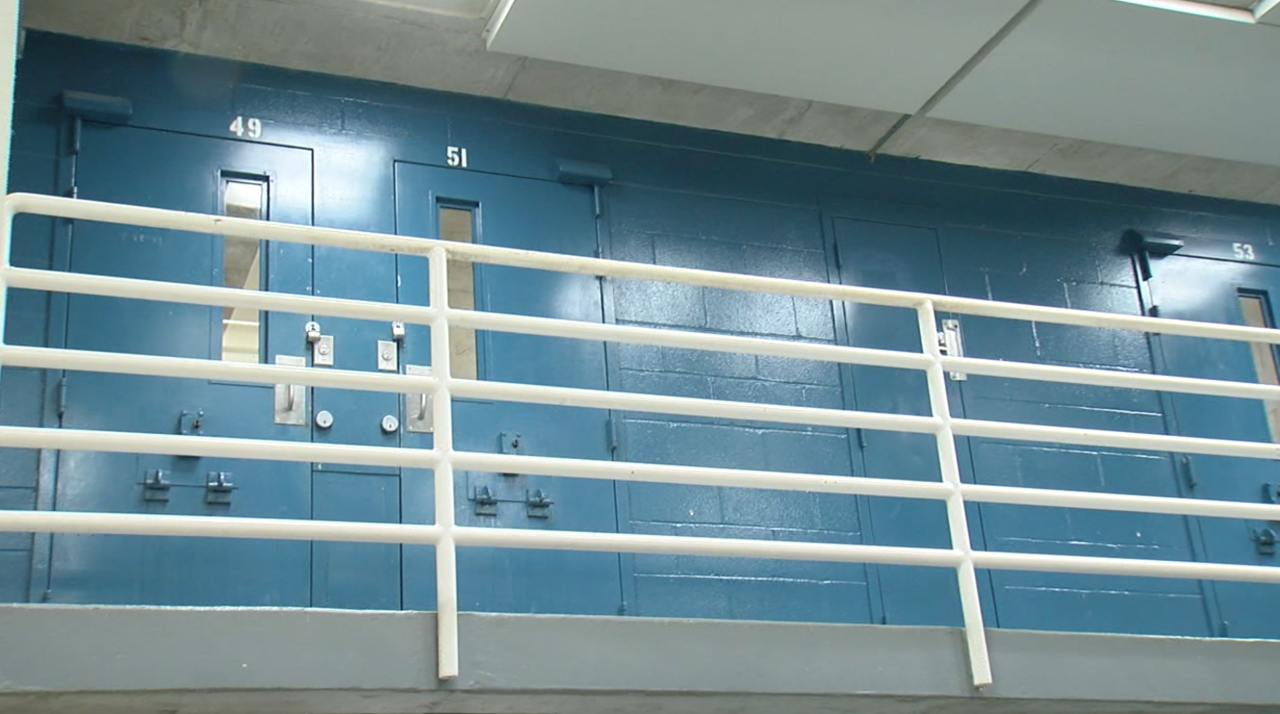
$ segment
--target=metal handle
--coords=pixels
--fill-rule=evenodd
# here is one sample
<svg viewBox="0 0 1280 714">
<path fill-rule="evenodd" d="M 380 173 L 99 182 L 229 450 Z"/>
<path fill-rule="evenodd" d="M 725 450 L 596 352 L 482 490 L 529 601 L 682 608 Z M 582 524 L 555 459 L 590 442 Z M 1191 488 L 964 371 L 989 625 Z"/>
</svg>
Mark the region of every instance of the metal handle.
<svg viewBox="0 0 1280 714">
<path fill-rule="evenodd" d="M 274 423 L 282 425 L 305 426 L 307 422 L 306 409 L 306 394 L 304 385 L 296 384 L 276 384 L 274 392 Z M 274 361 L 276 365 L 299 367 L 306 367 L 306 358 L 290 355 L 277 355 Z"/>
<path fill-rule="evenodd" d="M 430 433 L 434 432 L 433 408 L 432 394 L 424 393 L 405 394 L 405 431 L 416 433 Z M 414 365 L 405 365 L 405 375 L 410 376 L 430 376 L 432 372 L 430 367 Z"/>
</svg>

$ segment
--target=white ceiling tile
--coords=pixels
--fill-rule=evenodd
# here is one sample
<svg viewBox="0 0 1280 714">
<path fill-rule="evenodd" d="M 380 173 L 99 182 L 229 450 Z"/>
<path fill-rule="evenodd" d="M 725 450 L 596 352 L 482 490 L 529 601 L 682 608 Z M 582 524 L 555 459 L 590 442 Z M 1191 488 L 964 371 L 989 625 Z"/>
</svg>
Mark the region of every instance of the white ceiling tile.
<svg viewBox="0 0 1280 714">
<path fill-rule="evenodd" d="M 933 117 L 1108 143 L 1280 166 L 1280 141 L 1276 140 L 1275 118 L 1280 113 L 1280 33 L 1270 27 L 1213 20 L 1107 0 L 1047 0 L 933 111 Z"/>
<path fill-rule="evenodd" d="M 555 61 L 810 100 L 896 112 L 914 112 L 965 62 L 1025 4 L 1025 0 L 867 0 L 835 2 L 831 0 L 656 0 L 516 0 L 489 41 L 492 50 Z"/>
</svg>

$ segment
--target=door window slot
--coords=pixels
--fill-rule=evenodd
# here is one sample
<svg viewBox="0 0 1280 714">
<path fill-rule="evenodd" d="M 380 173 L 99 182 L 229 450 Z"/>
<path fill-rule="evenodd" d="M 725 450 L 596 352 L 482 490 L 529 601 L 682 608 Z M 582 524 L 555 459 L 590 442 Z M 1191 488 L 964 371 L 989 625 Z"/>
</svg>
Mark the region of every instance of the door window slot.
<svg viewBox="0 0 1280 714">
<path fill-rule="evenodd" d="M 1239 294 L 1240 307 L 1246 324 L 1254 327 L 1273 328 L 1274 324 L 1266 294 L 1262 292 L 1243 292 Z M 1280 369 L 1278 365 L 1274 346 L 1268 343 L 1250 343 L 1258 383 L 1280 386 Z M 1271 400 L 1264 402 L 1270 434 L 1273 442 L 1280 443 L 1280 400 Z"/>
<path fill-rule="evenodd" d="M 474 329 L 450 326 L 450 364 L 452 377 L 463 379 L 478 379 L 477 339 Z M 471 262 L 451 259 L 448 263 L 448 306 L 454 309 L 475 310 L 475 268 Z M 439 237 L 443 240 L 470 243 L 474 242 L 474 211 L 469 208 L 441 205 L 438 210 Z"/>
<path fill-rule="evenodd" d="M 262 316 L 260 311 L 242 307 L 222 309 L 220 354 L 223 361 L 257 363 L 261 361 Z M 261 290 L 263 241 L 224 235 L 222 257 L 223 287 L 250 290 Z M 266 179 L 224 176 L 222 183 L 221 213 L 226 216 L 259 220 L 266 220 L 268 195 Z"/>
</svg>

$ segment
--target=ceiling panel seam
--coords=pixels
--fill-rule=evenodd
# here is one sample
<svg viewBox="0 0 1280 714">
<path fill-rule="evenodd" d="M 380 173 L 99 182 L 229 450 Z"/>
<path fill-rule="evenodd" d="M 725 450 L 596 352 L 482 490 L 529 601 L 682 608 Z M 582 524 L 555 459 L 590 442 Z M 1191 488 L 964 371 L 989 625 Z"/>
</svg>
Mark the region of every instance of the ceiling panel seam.
<svg viewBox="0 0 1280 714">
<path fill-rule="evenodd" d="M 999 29 L 962 65 L 921 106 L 915 113 L 904 115 L 868 150 L 868 156 L 872 159 L 896 136 L 918 117 L 926 116 L 971 73 L 1009 36 L 1019 27 L 1044 0 L 1028 0 L 1024 6 L 1016 13 Z"/>
</svg>

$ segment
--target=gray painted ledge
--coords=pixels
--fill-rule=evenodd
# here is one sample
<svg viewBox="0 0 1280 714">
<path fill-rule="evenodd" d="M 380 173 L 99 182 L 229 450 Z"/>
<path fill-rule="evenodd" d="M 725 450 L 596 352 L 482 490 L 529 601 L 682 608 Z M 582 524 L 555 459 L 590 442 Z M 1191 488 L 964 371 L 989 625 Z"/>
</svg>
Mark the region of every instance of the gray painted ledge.
<svg viewBox="0 0 1280 714">
<path fill-rule="evenodd" d="M 404 714 L 410 712 L 449 712 L 453 714 L 631 714 L 749 714 L 858 712 L 868 714 L 1003 713 L 1280 712 L 1280 642 L 991 631 L 989 637 L 996 684 L 979 692 L 969 685 L 962 633 L 952 629 L 616 618 L 466 614 L 461 617 L 461 678 L 447 683 L 436 680 L 435 621 L 433 613 L 276 609 L 214 609 L 0 605 L 0 712 L 131 714 L 302 714 Z"/>
</svg>

